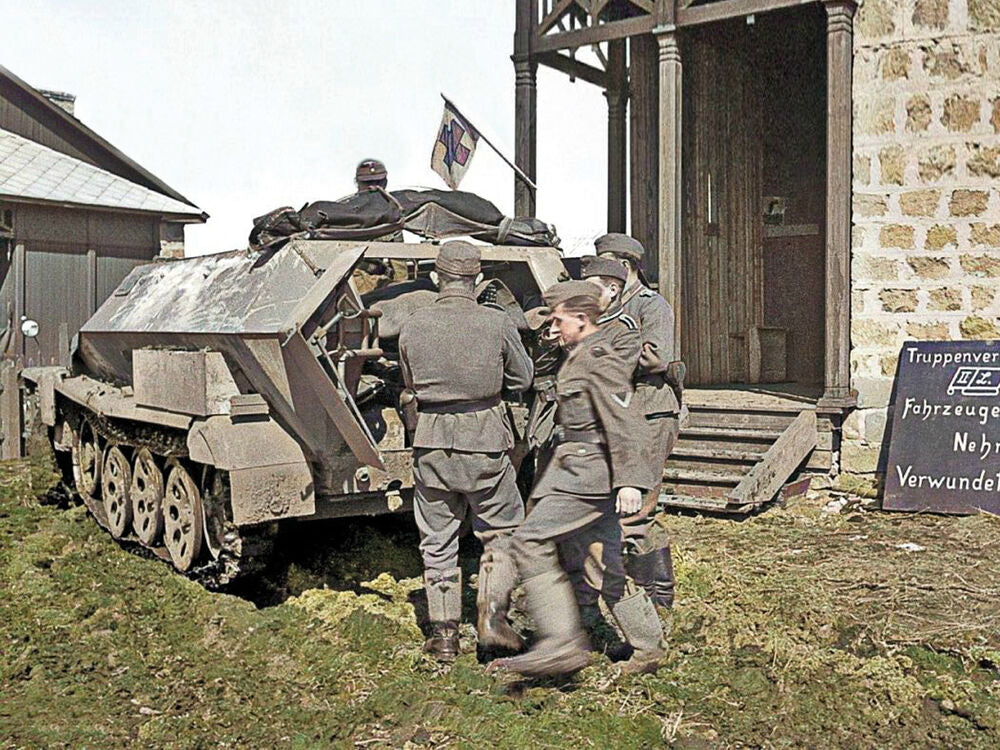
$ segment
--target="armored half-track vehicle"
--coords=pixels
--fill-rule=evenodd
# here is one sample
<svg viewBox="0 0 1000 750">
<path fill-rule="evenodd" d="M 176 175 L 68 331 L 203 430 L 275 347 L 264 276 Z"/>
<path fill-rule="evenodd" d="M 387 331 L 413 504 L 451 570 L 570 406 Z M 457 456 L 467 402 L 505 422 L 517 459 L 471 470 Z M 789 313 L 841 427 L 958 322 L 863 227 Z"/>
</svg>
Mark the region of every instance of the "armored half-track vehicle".
<svg viewBox="0 0 1000 750">
<path fill-rule="evenodd" d="M 210 584 L 222 584 L 253 570 L 267 554 L 278 523 L 393 512 L 407 508 L 412 493 L 411 454 L 398 405 L 402 384 L 396 346 L 400 323 L 414 309 L 435 299 L 428 275 L 438 249 L 436 245 L 294 239 L 281 246 L 154 263 L 134 269 L 79 331 L 71 367 L 28 368 L 22 374 L 28 395 L 56 450 L 71 471 L 75 488 L 99 523 L 116 539 L 132 540 L 156 552 L 182 572 Z M 549 247 L 484 246 L 481 298 L 506 310 L 525 331 L 524 309 L 538 302 L 541 290 L 566 276 L 559 251 Z M 527 404 L 513 396 L 507 404 L 522 443 Z"/>
</svg>

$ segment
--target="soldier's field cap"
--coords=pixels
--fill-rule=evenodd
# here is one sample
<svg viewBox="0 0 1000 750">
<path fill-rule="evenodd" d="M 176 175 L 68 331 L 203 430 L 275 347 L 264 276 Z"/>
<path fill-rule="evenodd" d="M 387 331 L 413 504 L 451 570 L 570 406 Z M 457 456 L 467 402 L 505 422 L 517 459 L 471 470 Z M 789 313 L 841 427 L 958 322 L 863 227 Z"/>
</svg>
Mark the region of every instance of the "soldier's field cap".
<svg viewBox="0 0 1000 750">
<path fill-rule="evenodd" d="M 596 285 L 590 282 L 581 280 L 570 280 L 556 283 L 545 290 L 543 297 L 546 304 L 553 310 L 559 305 L 571 299 L 578 297 L 588 297 L 598 303 L 600 299 L 600 291 Z"/>
<path fill-rule="evenodd" d="M 585 279 L 593 277 L 606 277 L 616 279 L 624 283 L 628 278 L 627 270 L 621 262 L 613 258 L 607 258 L 596 256 L 586 256 L 581 259 L 581 279 Z"/>
<path fill-rule="evenodd" d="M 640 242 L 628 235 L 620 233 L 608 233 L 598 238 L 595 242 L 595 248 L 598 254 L 608 253 L 641 261 L 646 253 Z"/>
<path fill-rule="evenodd" d="M 535 331 L 542 327 L 551 317 L 551 309 L 546 306 L 540 306 L 530 309 L 525 312 L 525 319 L 530 330 Z"/>
<path fill-rule="evenodd" d="M 442 244 L 434 267 L 439 271 L 458 276 L 477 276 L 481 270 L 481 252 L 478 246 L 463 241 L 453 241 Z"/>
<path fill-rule="evenodd" d="M 387 171 L 384 163 L 376 159 L 365 159 L 359 163 L 356 169 L 356 174 L 355 179 L 357 183 L 375 182 L 387 179 Z"/>
</svg>

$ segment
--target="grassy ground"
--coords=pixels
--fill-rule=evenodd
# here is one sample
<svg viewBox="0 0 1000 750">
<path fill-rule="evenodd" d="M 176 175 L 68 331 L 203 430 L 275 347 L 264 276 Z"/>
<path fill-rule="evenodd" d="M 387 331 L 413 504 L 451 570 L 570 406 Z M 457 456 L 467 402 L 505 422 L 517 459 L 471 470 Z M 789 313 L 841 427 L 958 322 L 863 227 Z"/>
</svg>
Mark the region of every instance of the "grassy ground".
<svg viewBox="0 0 1000 750">
<path fill-rule="evenodd" d="M 487 675 L 472 652 L 445 669 L 422 655 L 415 611 L 420 569 L 413 530 L 405 520 L 325 524 L 296 535 L 268 582 L 239 596 L 207 592 L 156 561 L 120 548 L 81 509 L 39 504 L 34 497 L 47 482 L 46 470 L 21 463 L 0 465 L 0 747 L 109 747 L 130 744 L 179 747 L 459 746 L 464 747 L 647 747 L 671 743 L 678 747 L 996 747 L 1000 740 L 1000 612 L 996 605 L 1000 576 L 1000 522 L 990 517 L 948 518 L 863 512 L 849 506 L 839 513 L 821 513 L 825 498 L 804 499 L 743 522 L 689 517 L 664 518 L 674 541 L 679 582 L 670 663 L 657 674 L 624 678 L 604 656 L 571 681 L 533 684 Z"/>
</svg>

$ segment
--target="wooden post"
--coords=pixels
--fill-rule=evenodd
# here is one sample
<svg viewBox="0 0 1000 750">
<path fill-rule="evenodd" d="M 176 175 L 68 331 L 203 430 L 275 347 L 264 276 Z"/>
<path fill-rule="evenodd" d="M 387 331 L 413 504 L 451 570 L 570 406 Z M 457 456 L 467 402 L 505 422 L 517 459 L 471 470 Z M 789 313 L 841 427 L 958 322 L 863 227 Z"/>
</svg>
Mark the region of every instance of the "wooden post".
<svg viewBox="0 0 1000 750">
<path fill-rule="evenodd" d="M 23 357 L 25 353 L 25 342 L 21 329 L 22 319 L 26 314 L 26 251 L 24 245 L 19 243 L 15 245 L 12 264 L 14 308 L 13 313 L 13 332 L 14 342 L 13 353 L 15 358 Z"/>
<path fill-rule="evenodd" d="M 608 84 L 605 94 L 608 106 L 608 119 L 607 228 L 609 232 L 626 232 L 626 198 L 627 120 L 628 83 L 626 63 L 626 39 L 613 39 L 608 42 L 608 56 L 607 60 Z"/>
<path fill-rule="evenodd" d="M 95 249 L 88 249 L 87 254 L 87 287 L 86 287 L 88 315 L 93 315 L 97 307 L 97 257 Z"/>
<path fill-rule="evenodd" d="M 681 204 L 682 186 L 681 181 L 682 69 L 676 26 L 667 23 L 654 29 L 658 44 L 659 78 L 659 205 L 657 262 L 658 266 L 659 291 L 672 306 L 675 314 L 675 350 L 672 355 L 675 359 L 681 358 L 682 346 L 680 333 L 683 310 L 681 296 Z"/>
<path fill-rule="evenodd" d="M 532 181 L 536 181 L 536 141 L 537 93 L 536 83 L 537 63 L 531 55 L 531 42 L 537 18 L 537 0 L 517 0 L 513 61 L 515 69 L 515 163 Z M 514 207 L 516 216 L 535 216 L 536 197 L 530 187 L 515 175 L 514 180 Z"/>
<path fill-rule="evenodd" d="M 631 156 L 630 189 L 631 217 L 630 232 L 652 255 L 658 246 L 658 116 L 659 112 L 658 89 L 658 47 L 656 39 L 651 33 L 629 38 L 629 80 L 630 150 Z M 651 283 L 658 283 L 658 263 L 653 258 L 647 265 L 646 273 Z"/>
<path fill-rule="evenodd" d="M 851 229 L 852 119 L 853 18 L 857 5 L 853 0 L 830 0 L 824 3 L 827 14 L 827 149 L 826 222 L 826 311 L 825 386 L 820 408 L 845 409 L 855 405 L 856 400 L 850 393 L 850 261 Z"/>
</svg>

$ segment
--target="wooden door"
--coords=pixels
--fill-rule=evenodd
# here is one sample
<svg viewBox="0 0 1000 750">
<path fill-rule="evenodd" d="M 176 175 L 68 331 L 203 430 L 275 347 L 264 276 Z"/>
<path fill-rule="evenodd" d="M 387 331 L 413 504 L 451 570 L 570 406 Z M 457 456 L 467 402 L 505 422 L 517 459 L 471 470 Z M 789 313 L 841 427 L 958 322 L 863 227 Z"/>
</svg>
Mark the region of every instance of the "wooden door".
<svg viewBox="0 0 1000 750">
<path fill-rule="evenodd" d="M 750 333 L 763 323 L 761 187 L 762 154 L 760 88 L 752 66 L 751 36 L 744 23 L 738 22 L 697 30 L 686 40 L 684 74 L 683 171 L 684 175 L 682 273 L 682 353 L 687 365 L 690 384 L 712 384 L 748 381 Z"/>
</svg>

